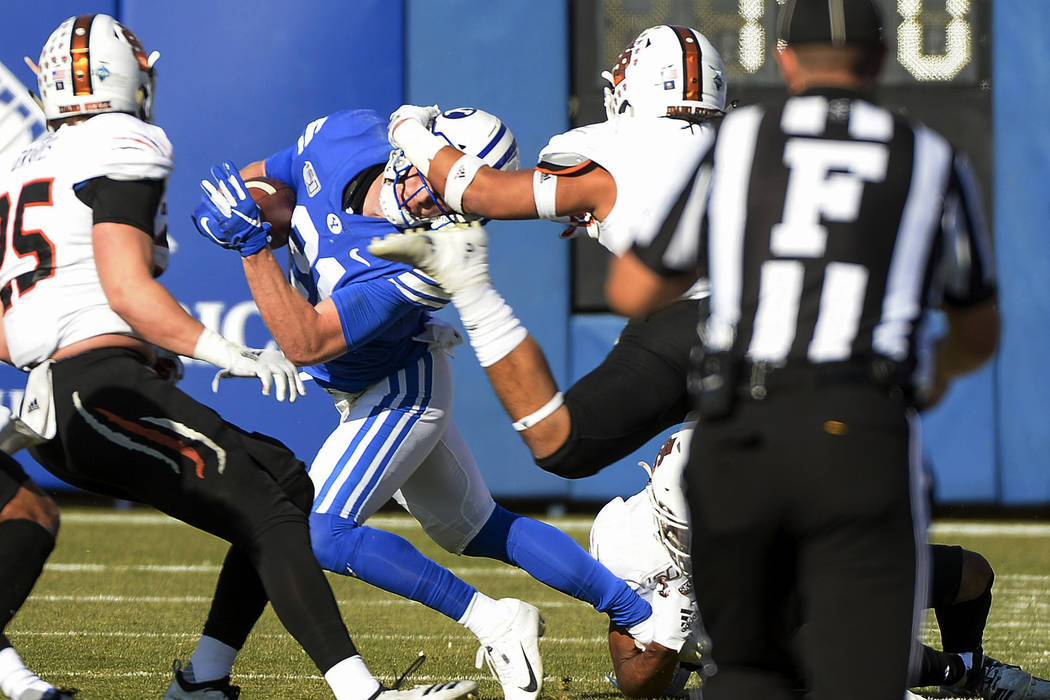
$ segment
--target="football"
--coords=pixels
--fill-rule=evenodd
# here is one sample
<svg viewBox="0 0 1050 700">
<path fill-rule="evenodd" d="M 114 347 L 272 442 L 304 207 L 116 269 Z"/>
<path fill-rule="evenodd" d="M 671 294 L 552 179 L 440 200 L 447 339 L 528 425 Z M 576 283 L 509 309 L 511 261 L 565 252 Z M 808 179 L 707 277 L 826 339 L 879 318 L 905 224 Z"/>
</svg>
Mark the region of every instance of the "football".
<svg viewBox="0 0 1050 700">
<path fill-rule="evenodd" d="M 286 245 L 290 231 L 292 214 L 296 204 L 296 192 L 290 185 L 276 179 L 262 177 L 245 180 L 245 184 L 254 200 L 260 208 L 263 219 L 271 224 L 269 248 L 279 248 Z"/>
</svg>

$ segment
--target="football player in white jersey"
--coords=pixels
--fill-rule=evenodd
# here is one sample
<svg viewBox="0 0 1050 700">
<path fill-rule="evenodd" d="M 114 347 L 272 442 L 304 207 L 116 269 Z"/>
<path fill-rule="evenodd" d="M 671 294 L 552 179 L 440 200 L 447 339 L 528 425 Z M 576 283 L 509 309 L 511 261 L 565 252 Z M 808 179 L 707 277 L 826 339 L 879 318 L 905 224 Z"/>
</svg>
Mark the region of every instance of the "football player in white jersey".
<svg viewBox="0 0 1050 700">
<path fill-rule="evenodd" d="M 6 626 L 27 598 L 54 546 L 59 527 L 59 511 L 54 501 L 29 478 L 11 455 L 31 443 L 19 420 L 5 407 L 0 407 L 0 571 L 4 571 L 4 585 L 0 587 L 0 692 L 14 700 L 57 700 L 74 698 L 73 692 L 55 688 L 28 669 L 4 633 Z M 44 115 L 25 87 L 6 67 L 0 64 L 0 171 L 4 170 L 17 153 L 44 132 Z M 0 361 L 10 361 L 0 324 Z"/>
<path fill-rule="evenodd" d="M 569 218 L 614 253 L 624 253 L 666 199 L 681 186 L 712 141 L 713 123 L 726 109 L 726 85 L 720 55 L 703 35 L 689 27 L 661 25 L 645 29 L 624 51 L 605 78 L 607 120 L 554 136 L 542 151 L 538 167 L 511 173 L 499 172 L 437 140 L 425 128 L 437 108 L 403 106 L 390 117 L 389 139 L 420 169 L 452 210 L 494 219 Z M 612 352 L 601 365 L 561 395 L 539 347 L 488 280 L 486 262 L 473 266 L 468 258 L 439 279 L 461 315 L 472 344 L 496 392 L 539 466 L 562 477 L 586 477 L 637 449 L 654 436 L 684 420 L 690 408 L 685 382 L 690 350 L 695 343 L 695 329 L 706 302 L 706 287 L 700 283 L 678 303 L 647 318 L 629 322 Z M 482 252 L 486 244 L 481 228 L 441 233 Z M 377 244 L 380 256 L 394 254 L 410 237 Z"/>
<path fill-rule="evenodd" d="M 618 497 L 606 504 L 595 518 L 590 531 L 590 550 L 592 555 L 625 580 L 653 605 L 654 627 L 662 630 L 662 643 L 643 645 L 620 629 L 610 625 L 609 645 L 617 685 L 627 697 L 673 697 L 683 693 L 693 672 L 703 678 L 714 673 L 717 667 L 708 652 L 710 644 L 703 629 L 689 577 L 690 567 L 688 513 L 683 493 L 682 477 L 693 427 L 688 423 L 664 443 L 652 466 L 641 462 L 651 477 L 646 488 L 625 500 Z"/>
<path fill-rule="evenodd" d="M 278 401 L 302 392 L 296 369 L 277 351 L 258 351 L 238 345 L 205 328 L 155 279 L 164 269 L 167 251 L 163 199 L 166 180 L 173 167 L 172 147 L 162 129 L 151 124 L 155 61 L 129 29 L 106 14 L 71 16 L 49 36 L 38 62 L 38 87 L 50 132 L 29 145 L 0 178 L 0 219 L 6 227 L 0 269 L 0 300 L 10 362 L 30 373 L 20 418 L 47 441 L 31 449 L 37 460 L 68 483 L 106 495 L 145 503 L 231 543 L 204 630 L 213 651 L 235 654 L 269 601 L 325 677 L 335 696 L 352 700 L 462 697 L 477 688 L 473 680 L 405 691 L 385 689 L 369 671 L 349 637 L 327 582 L 311 551 L 307 518 L 314 490 L 302 463 L 277 441 L 236 428 L 154 372 L 155 346 L 215 364 L 223 376 L 259 377 L 265 394 L 275 387 Z M 183 670 L 178 662 L 166 698 L 234 698 L 239 694 L 228 678 L 192 661 Z"/>
</svg>

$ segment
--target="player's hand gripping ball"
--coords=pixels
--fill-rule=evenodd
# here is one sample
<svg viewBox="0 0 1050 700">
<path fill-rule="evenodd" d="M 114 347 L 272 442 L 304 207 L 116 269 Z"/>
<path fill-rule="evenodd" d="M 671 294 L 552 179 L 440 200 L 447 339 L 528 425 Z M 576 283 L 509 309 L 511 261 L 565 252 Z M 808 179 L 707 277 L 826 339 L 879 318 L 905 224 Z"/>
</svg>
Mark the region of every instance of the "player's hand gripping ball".
<svg viewBox="0 0 1050 700">
<path fill-rule="evenodd" d="M 288 184 L 276 179 L 264 177 L 246 179 L 245 184 L 249 193 L 260 209 L 262 219 L 271 224 L 269 247 L 275 249 L 286 245 L 290 232 L 292 215 L 297 200 L 295 190 Z"/>
</svg>

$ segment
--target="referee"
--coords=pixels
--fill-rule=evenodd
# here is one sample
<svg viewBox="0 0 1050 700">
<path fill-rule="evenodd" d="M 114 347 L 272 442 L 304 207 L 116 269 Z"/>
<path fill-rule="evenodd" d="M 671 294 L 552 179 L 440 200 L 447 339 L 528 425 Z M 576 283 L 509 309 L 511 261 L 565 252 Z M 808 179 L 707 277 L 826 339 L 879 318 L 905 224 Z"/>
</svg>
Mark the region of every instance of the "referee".
<svg viewBox="0 0 1050 700">
<path fill-rule="evenodd" d="M 630 316 L 643 313 L 680 294 L 706 264 L 712 288 L 710 317 L 701 330 L 702 352 L 690 384 L 701 416 L 687 471 L 697 595 L 720 671 L 704 687 L 705 700 L 797 697 L 804 687 L 815 700 L 839 697 L 898 700 L 905 689 L 909 654 L 925 590 L 925 514 L 921 512 L 916 408 L 939 398 L 953 376 L 974 370 L 994 353 L 999 326 L 993 265 L 974 179 L 967 161 L 939 134 L 876 105 L 871 96 L 884 54 L 880 16 L 869 0 L 788 0 L 781 9 L 777 60 L 790 94 L 780 105 L 740 107 L 723 120 L 714 147 L 654 232 L 641 232 L 632 253 L 615 260 L 606 289 L 613 308 Z M 949 329 L 936 346 L 928 349 L 922 327 L 928 308 L 943 308 Z M 857 682 L 856 667 L 873 665 L 878 671 Z"/>
</svg>

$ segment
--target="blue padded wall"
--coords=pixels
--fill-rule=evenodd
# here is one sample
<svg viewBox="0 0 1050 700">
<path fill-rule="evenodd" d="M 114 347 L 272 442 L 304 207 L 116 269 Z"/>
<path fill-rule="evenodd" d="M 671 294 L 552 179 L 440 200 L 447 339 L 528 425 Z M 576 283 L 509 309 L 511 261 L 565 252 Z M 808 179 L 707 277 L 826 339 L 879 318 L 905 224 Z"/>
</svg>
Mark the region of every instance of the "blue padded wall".
<svg viewBox="0 0 1050 700">
<path fill-rule="evenodd" d="M 386 114 L 402 102 L 403 9 L 401 3 L 372 0 L 350 3 L 304 0 L 292 4 L 261 0 L 250 3 L 218 3 L 201 0 L 159 3 L 148 0 L 125 0 L 119 3 L 53 2 L 33 5 L 32 11 L 5 9 L 3 61 L 29 83 L 31 76 L 20 60 L 24 52 L 35 57 L 51 30 L 66 16 L 91 11 L 117 12 L 150 51 L 159 50 L 156 122 L 165 128 L 176 149 L 176 168 L 168 187 L 169 229 L 174 245 L 171 264 L 163 279 L 179 300 L 202 321 L 234 339 L 259 347 L 271 341 L 244 283 L 239 257 L 204 241 L 194 229 L 189 217 L 199 198 L 199 183 L 213 163 L 229 158 L 242 165 L 293 143 L 306 123 L 329 112 L 348 107 L 372 107 Z M 181 387 L 242 427 L 270 434 L 286 442 L 305 462 L 310 460 L 338 417 L 327 394 L 314 386 L 307 397 L 292 406 L 259 396 L 257 381 L 225 380 L 217 397 L 208 387 L 215 368 L 199 364 L 189 366 Z M 22 374 L 6 368 L 0 374 L 0 399 L 7 405 L 25 382 Z M 47 486 L 56 482 L 23 454 L 19 459 Z"/>
<path fill-rule="evenodd" d="M 169 186 L 169 220 L 176 247 L 166 281 L 190 312 L 234 338 L 259 346 L 270 339 L 250 300 L 238 259 L 199 239 L 188 219 L 198 197 L 198 182 L 213 162 L 229 157 L 240 165 L 287 145 L 309 120 L 343 107 L 372 107 L 385 114 L 401 103 L 479 106 L 504 118 L 517 134 L 523 165 L 530 166 L 549 137 L 568 128 L 569 62 L 568 2 L 511 0 L 499 3 L 360 0 L 352 3 L 306 0 L 297 3 L 121 0 L 51 0 L 45 3 L 9 3 L 0 26 L 0 59 L 29 85 L 33 79 L 21 56 L 36 57 L 49 32 L 68 15 L 105 11 L 126 20 L 148 48 L 161 51 L 156 117 L 176 145 L 177 167 Z M 1050 268 L 1046 182 L 1050 181 L 1050 51 L 1042 37 L 1050 26 L 1050 5 L 1043 3 L 993 3 L 995 185 L 994 206 L 1004 331 L 1002 349 L 994 364 L 955 385 L 942 405 L 925 415 L 926 454 L 941 502 L 1050 503 L 1048 357 L 1050 353 L 1050 297 L 1045 290 Z M 568 246 L 556 237 L 560 226 L 542 222 L 490 223 L 493 278 L 545 351 L 562 387 L 601 361 L 624 322 L 612 316 L 570 316 Z M 540 472 L 508 422 L 470 348 L 457 351 L 457 418 L 495 495 L 590 500 L 633 491 L 645 480 L 635 461 L 652 459 L 662 435 L 633 456 L 587 480 L 569 482 Z M 261 398 L 249 380 L 226 381 L 216 397 L 208 387 L 213 370 L 191 365 L 183 388 L 245 427 L 272 433 L 308 461 L 337 417 L 325 393 L 316 390 L 292 407 Z M 25 375 L 0 367 L 0 404 L 17 405 Z M 31 468 L 48 485 L 55 481 Z"/>
<path fill-rule="evenodd" d="M 436 3 L 425 0 L 409 0 L 406 6 L 406 101 L 416 104 L 437 104 L 445 108 L 468 105 L 479 107 L 504 118 L 517 136 L 523 167 L 531 167 L 550 136 L 568 129 L 568 14 L 564 1 L 535 3 L 522 0 L 486 3 L 457 0 Z M 568 378 L 569 248 L 557 235 L 563 227 L 547 222 L 495 222 L 485 226 L 489 233 L 492 277 L 513 308 L 544 349 L 556 378 L 564 387 Z M 472 448 L 493 494 L 528 497 L 568 498 L 571 483 L 540 471 L 516 434 L 469 347 L 463 346 L 455 357 L 456 397 L 455 419 Z M 456 319 L 448 309 L 445 318 Z"/>
<path fill-rule="evenodd" d="M 1004 321 L 1004 333 L 1000 351 L 999 378 L 1001 489 L 1003 503 L 1050 503 L 1050 331 L 1050 195 L 1050 47 L 1045 39 L 1050 28 L 1050 2 L 993 3 L 993 8 L 995 63 L 993 101 L 995 117 L 994 150 L 996 159 L 995 198 L 995 229 L 1000 278 L 1000 303 Z"/>
</svg>

